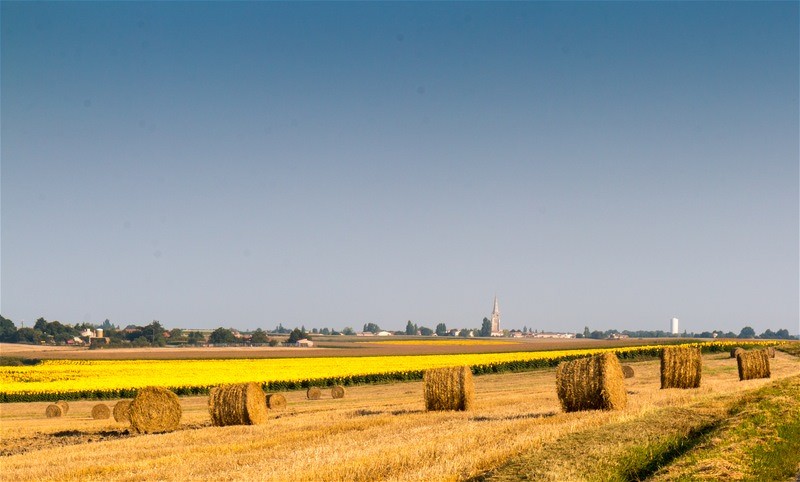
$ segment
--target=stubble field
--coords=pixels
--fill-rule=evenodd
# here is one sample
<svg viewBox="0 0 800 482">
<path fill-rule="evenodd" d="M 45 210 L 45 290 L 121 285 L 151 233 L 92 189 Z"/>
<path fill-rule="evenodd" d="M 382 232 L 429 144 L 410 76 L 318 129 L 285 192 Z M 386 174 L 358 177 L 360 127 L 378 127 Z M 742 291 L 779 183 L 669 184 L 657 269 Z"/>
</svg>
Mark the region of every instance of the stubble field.
<svg viewBox="0 0 800 482">
<path fill-rule="evenodd" d="M 469 412 L 424 412 L 421 382 L 348 387 L 345 399 L 333 400 L 326 391 L 321 401 L 306 400 L 304 391 L 286 392 L 288 409 L 271 413 L 269 423 L 259 426 L 211 427 L 206 396 L 180 398 L 184 412 L 181 431 L 156 435 L 131 435 L 124 424 L 93 420 L 88 416 L 95 401 L 71 402 L 66 418 L 45 419 L 45 402 L 0 404 L 2 480 L 458 480 L 475 479 L 518 480 L 527 476 L 540 480 L 634 480 L 645 477 L 679 478 L 681 459 L 696 452 L 692 448 L 723 443 L 727 436 L 717 433 L 737 408 L 758 399 L 763 390 L 779 390 L 777 397 L 800 398 L 800 359 L 781 352 L 772 361 L 772 378 L 739 382 L 735 362 L 726 354 L 705 355 L 702 387 L 695 390 L 660 389 L 658 360 L 632 363 L 636 377 L 626 380 L 629 402 L 625 410 L 563 413 L 556 397 L 554 369 L 475 377 L 475 409 Z M 710 481 L 746 475 L 716 454 L 702 465 Z M 643 463 L 628 468 L 643 452 L 651 459 L 666 452 L 660 471 Z M 788 416 L 800 419 L 800 408 L 787 402 Z M 760 443 L 774 443 L 777 435 L 766 431 Z M 704 478 L 692 472 L 688 479 Z"/>
</svg>

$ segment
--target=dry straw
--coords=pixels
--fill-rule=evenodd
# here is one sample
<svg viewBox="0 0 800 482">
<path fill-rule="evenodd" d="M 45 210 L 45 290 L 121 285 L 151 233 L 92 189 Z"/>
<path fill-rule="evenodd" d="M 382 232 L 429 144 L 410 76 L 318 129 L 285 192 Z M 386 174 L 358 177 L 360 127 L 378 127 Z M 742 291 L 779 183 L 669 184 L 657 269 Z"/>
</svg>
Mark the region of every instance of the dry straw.
<svg viewBox="0 0 800 482">
<path fill-rule="evenodd" d="M 472 409 L 474 398 L 474 387 L 472 373 L 469 367 L 465 366 L 429 369 L 424 372 L 424 395 L 426 410 L 459 410 L 463 411 Z"/>
<path fill-rule="evenodd" d="M 113 411 L 113 416 L 116 422 L 124 422 L 122 423 L 130 422 L 130 410 L 131 400 L 122 400 L 117 402 L 114 406 Z"/>
<path fill-rule="evenodd" d="M 766 349 L 768 354 L 770 358 L 775 358 L 776 354 L 776 350 L 775 347 L 767 347 Z"/>
<path fill-rule="evenodd" d="M 97 404 L 92 408 L 91 415 L 93 419 L 106 419 L 110 418 L 111 414 L 111 410 L 107 405 L 103 404 Z"/>
<path fill-rule="evenodd" d="M 130 402 L 129 415 L 132 431 L 140 433 L 160 433 L 174 431 L 179 427 L 182 414 L 182 409 L 177 395 L 171 391 L 160 387 L 147 387 L 138 391 L 134 399 Z"/>
<path fill-rule="evenodd" d="M 746 351 L 744 349 L 740 347 L 736 347 L 730 351 L 730 358 L 735 359 L 739 353 L 742 353 Z"/>
<path fill-rule="evenodd" d="M 60 406 L 62 410 L 62 414 L 65 415 L 68 413 L 69 409 L 69 405 L 66 401 L 60 400 L 56 402 L 56 405 Z"/>
<path fill-rule="evenodd" d="M 661 389 L 672 388 L 688 389 L 700 387 L 702 369 L 702 361 L 701 352 L 699 347 L 680 346 L 664 347 L 661 354 Z"/>
<path fill-rule="evenodd" d="M 593 356 L 560 363 L 557 369 L 556 380 L 558 397 L 564 411 L 569 412 L 585 410 L 616 410 L 625 408 L 627 401 L 627 395 L 624 384 L 624 376 L 622 367 L 616 355 L 612 353 L 604 353 Z"/>
<path fill-rule="evenodd" d="M 267 394 L 266 397 L 266 403 L 268 408 L 274 410 L 281 410 L 286 408 L 287 402 L 285 396 L 281 394 Z"/>
<path fill-rule="evenodd" d="M 266 423 L 268 419 L 266 396 L 258 384 L 252 382 L 243 384 L 223 385 L 212 389 L 209 398 L 209 412 L 213 425 L 218 426 L 241 425 L 253 425 Z"/>
<path fill-rule="evenodd" d="M 64 414 L 61 406 L 57 404 L 51 404 L 47 406 L 45 414 L 46 414 L 47 418 L 51 418 L 60 417 Z"/>
<path fill-rule="evenodd" d="M 309 387 L 307 391 L 307 398 L 310 400 L 319 400 L 321 396 L 321 392 L 320 388 L 316 387 Z"/>
<path fill-rule="evenodd" d="M 337 399 L 339 399 L 344 398 L 345 394 L 345 389 L 343 386 L 339 385 L 334 385 L 331 390 L 331 394 L 332 398 Z"/>
<path fill-rule="evenodd" d="M 762 378 L 770 378 L 770 372 L 769 355 L 767 350 L 754 350 L 756 351 L 745 352 L 738 355 L 737 358 L 738 371 L 740 380 L 746 380 Z"/>
<path fill-rule="evenodd" d="M 635 374 L 634 370 L 631 366 L 627 365 L 623 365 L 622 367 L 623 375 L 624 373 L 624 378 L 633 378 Z"/>
</svg>

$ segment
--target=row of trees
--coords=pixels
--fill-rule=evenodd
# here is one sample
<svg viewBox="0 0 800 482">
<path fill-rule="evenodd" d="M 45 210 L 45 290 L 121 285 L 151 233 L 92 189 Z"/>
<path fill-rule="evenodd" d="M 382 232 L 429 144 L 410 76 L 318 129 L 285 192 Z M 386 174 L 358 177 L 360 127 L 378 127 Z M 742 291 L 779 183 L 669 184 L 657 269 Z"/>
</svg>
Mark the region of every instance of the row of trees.
<svg viewBox="0 0 800 482">
<path fill-rule="evenodd" d="M 689 333 L 685 331 L 679 336 L 693 338 L 714 338 L 765 339 L 781 339 L 790 340 L 798 338 L 791 335 L 787 329 L 780 329 L 775 332 L 770 329 L 765 330 L 761 335 L 757 335 L 754 329 L 750 326 L 746 326 L 737 334 L 731 331 L 725 332 L 718 330 L 711 332 L 705 331 L 701 333 Z M 622 330 L 590 331 L 587 325 L 582 333 L 576 335 L 577 338 L 605 339 L 613 335 L 626 335 L 633 338 L 650 338 L 673 337 L 677 336 L 671 333 L 660 330 L 654 331 L 634 331 Z"/>
</svg>

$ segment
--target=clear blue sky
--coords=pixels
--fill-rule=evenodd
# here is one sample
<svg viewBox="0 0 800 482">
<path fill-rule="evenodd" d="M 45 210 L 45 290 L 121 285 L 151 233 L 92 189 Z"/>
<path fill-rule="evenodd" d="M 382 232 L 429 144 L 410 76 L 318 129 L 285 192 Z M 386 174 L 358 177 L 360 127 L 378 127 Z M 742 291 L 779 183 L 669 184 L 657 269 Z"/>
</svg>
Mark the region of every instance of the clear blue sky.
<svg viewBox="0 0 800 482">
<path fill-rule="evenodd" d="M 798 3 L 271 3 L 161 2 L 15 3 L 2 4 L 2 314 L 18 323 L 37 319 L 145 324 L 156 318 L 168 327 L 342 327 L 374 322 L 387 329 L 403 329 L 407 320 L 426 326 L 478 327 L 499 296 L 503 327 L 574 331 L 584 329 L 667 329 L 673 315 L 690 331 L 799 328 Z"/>
</svg>

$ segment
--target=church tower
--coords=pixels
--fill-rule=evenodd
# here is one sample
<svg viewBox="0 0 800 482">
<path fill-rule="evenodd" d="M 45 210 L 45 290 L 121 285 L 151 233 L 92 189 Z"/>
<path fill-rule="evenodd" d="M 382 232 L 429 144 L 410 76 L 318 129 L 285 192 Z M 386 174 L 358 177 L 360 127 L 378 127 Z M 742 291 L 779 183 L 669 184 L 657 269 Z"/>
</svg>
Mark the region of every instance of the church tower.
<svg viewBox="0 0 800 482">
<path fill-rule="evenodd" d="M 491 315 L 491 329 L 492 333 L 497 333 L 501 332 L 500 327 L 500 313 L 498 301 L 497 297 L 495 295 L 494 302 L 493 311 Z"/>
</svg>

